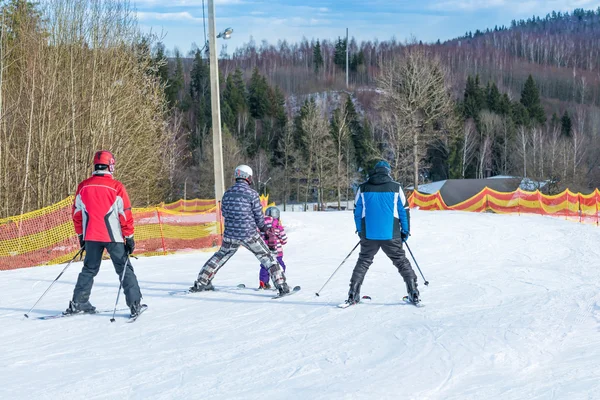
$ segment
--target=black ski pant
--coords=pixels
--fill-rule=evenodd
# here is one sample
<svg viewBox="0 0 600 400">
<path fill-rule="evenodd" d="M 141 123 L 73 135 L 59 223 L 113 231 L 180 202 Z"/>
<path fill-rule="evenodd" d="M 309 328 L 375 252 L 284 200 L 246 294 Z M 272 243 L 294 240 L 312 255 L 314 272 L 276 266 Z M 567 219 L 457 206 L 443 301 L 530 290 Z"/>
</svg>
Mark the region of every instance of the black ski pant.
<svg viewBox="0 0 600 400">
<path fill-rule="evenodd" d="M 355 288 L 359 291 L 369 267 L 370 267 L 375 256 L 381 248 L 398 270 L 404 281 L 413 280 L 417 278 L 415 273 L 409 261 L 406 257 L 402 244 L 402 238 L 387 240 L 377 240 L 361 239 L 361 247 L 359 257 L 353 272 L 350 285 L 351 289 Z"/>
<path fill-rule="evenodd" d="M 139 303 L 142 297 L 137 278 L 125 249 L 124 243 L 105 242 L 85 241 L 85 252 L 84 265 L 82 270 L 78 277 L 73 296 L 73 301 L 77 303 L 84 303 L 88 301 L 90 297 L 94 279 L 99 271 L 104 250 L 105 248 L 109 254 L 114 266 L 115 271 L 118 275 L 120 280 L 122 275 L 124 266 L 128 265 L 123 280 L 123 288 L 126 299 L 126 302 L 129 307 L 136 302 Z"/>
</svg>

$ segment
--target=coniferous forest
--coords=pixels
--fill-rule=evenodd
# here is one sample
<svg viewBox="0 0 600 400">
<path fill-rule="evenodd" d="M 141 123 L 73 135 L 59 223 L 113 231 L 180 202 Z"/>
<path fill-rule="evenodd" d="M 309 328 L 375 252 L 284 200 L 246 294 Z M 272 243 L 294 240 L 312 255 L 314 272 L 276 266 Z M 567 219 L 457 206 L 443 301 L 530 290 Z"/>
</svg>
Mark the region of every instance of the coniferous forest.
<svg viewBox="0 0 600 400">
<path fill-rule="evenodd" d="M 219 50 L 219 64 L 224 164 L 226 174 L 242 162 L 255 169 L 255 188 L 280 204 L 315 202 L 346 202 L 375 159 L 386 158 L 392 166 L 394 177 L 405 186 L 450 178 L 483 178 L 496 175 L 520 176 L 547 182 L 551 194 L 566 188 L 587 193 L 600 185 L 600 10 L 577 9 L 570 13 L 556 13 L 513 22 L 508 26 L 486 27 L 451 40 L 425 44 L 415 39 L 404 42 L 389 40 L 360 42 L 338 38 L 312 38 L 294 44 L 283 40 L 273 43 L 249 41 L 235 51 L 222 46 Z M 141 205 L 192 197 L 211 198 L 214 193 L 208 48 L 166 49 L 158 39 L 140 34 L 132 11 L 117 1 L 56 0 L 44 6 L 23 0 L 12 0 L 2 6 L 0 93 L 0 216 L 12 215 L 56 202 L 74 191 L 77 180 L 89 171 L 90 157 L 98 146 L 109 148 L 116 154 L 118 178 L 129 186 L 134 204 Z M 349 55 L 349 84 L 346 88 L 346 50 Z"/>
</svg>

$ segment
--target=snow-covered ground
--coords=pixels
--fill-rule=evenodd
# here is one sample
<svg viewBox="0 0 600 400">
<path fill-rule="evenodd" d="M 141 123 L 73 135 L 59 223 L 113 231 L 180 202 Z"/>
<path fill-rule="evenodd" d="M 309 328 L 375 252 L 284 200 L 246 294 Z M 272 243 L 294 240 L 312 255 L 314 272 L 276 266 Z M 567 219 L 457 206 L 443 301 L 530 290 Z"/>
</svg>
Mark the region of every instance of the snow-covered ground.
<svg viewBox="0 0 600 400">
<path fill-rule="evenodd" d="M 126 311 L 121 311 L 116 323 L 110 324 L 110 313 L 51 320 L 24 319 L 23 315 L 64 267 L 57 266 L 0 272 L 0 399 L 489 399 L 600 399 L 600 228 L 548 217 L 417 211 L 412 213 L 412 236 L 409 243 L 430 285 L 425 288 L 419 279 L 424 309 L 401 303 L 406 288 L 397 272 L 384 255 L 379 253 L 363 284 L 363 293 L 373 296 L 373 302 L 344 310 L 334 307 L 345 299 L 356 252 L 317 298 L 315 294 L 357 241 L 350 212 L 283 214 L 290 238 L 285 256 L 290 284 L 303 286 L 302 292 L 284 299 L 270 300 L 270 293 L 233 289 L 239 282 L 254 287 L 258 281 L 258 263 L 243 249 L 218 273 L 214 282 L 219 292 L 175 297 L 168 292 L 190 287 L 209 252 L 134 260 L 143 295 L 150 308 L 135 324 L 126 324 Z M 65 310 L 82 263 L 73 264 L 32 314 L 33 318 Z M 104 264 L 95 284 L 91 300 L 100 309 L 113 309 L 118 280 L 109 262 Z"/>
</svg>

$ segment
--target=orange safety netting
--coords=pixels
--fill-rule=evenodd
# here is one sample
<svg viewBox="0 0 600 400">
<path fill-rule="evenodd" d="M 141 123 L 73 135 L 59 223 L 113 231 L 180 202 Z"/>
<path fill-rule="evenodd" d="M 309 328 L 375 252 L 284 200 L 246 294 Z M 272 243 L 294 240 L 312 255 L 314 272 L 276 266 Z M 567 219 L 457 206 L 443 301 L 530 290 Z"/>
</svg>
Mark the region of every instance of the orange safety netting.
<svg viewBox="0 0 600 400">
<path fill-rule="evenodd" d="M 596 189 L 593 193 L 586 195 L 569 191 L 568 189 L 557 195 L 545 195 L 538 191 L 530 192 L 519 189 L 513 192 L 499 192 L 486 187 L 476 195 L 462 202 L 452 206 L 446 205 L 439 191 L 433 194 L 424 194 L 414 191 L 409 198 L 409 204 L 411 208 L 418 207 L 423 210 L 454 210 L 476 212 L 484 212 L 489 211 L 497 213 L 529 213 L 562 217 L 579 221 L 598 224 L 599 216 L 600 191 Z"/>
<path fill-rule="evenodd" d="M 62 201 L 45 208 L 10 218 L 0 219 L 0 270 L 7 270 L 28 267 L 61 263 L 69 260 L 78 252 L 79 246 L 71 218 L 73 200 L 72 196 Z M 180 200 L 174 203 L 145 208 L 136 208 L 132 209 L 135 227 L 136 255 L 160 255 L 179 251 L 203 249 L 218 246 L 221 242 L 222 222 L 214 200 Z"/>
</svg>

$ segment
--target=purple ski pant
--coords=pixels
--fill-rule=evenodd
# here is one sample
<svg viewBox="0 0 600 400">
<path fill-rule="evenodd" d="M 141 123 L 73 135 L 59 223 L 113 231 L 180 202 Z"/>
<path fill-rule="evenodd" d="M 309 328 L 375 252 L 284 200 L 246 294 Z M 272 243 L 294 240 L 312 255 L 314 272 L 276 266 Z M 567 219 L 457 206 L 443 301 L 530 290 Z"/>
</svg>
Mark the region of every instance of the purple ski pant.
<svg viewBox="0 0 600 400">
<path fill-rule="evenodd" d="M 265 284 L 269 283 L 270 276 L 268 271 L 262 263 L 260 266 L 261 267 L 259 277 L 261 282 L 265 283 Z M 278 256 L 276 258 L 279 264 L 282 268 L 285 273 L 286 268 L 285 264 L 283 260 L 283 256 Z"/>
</svg>

